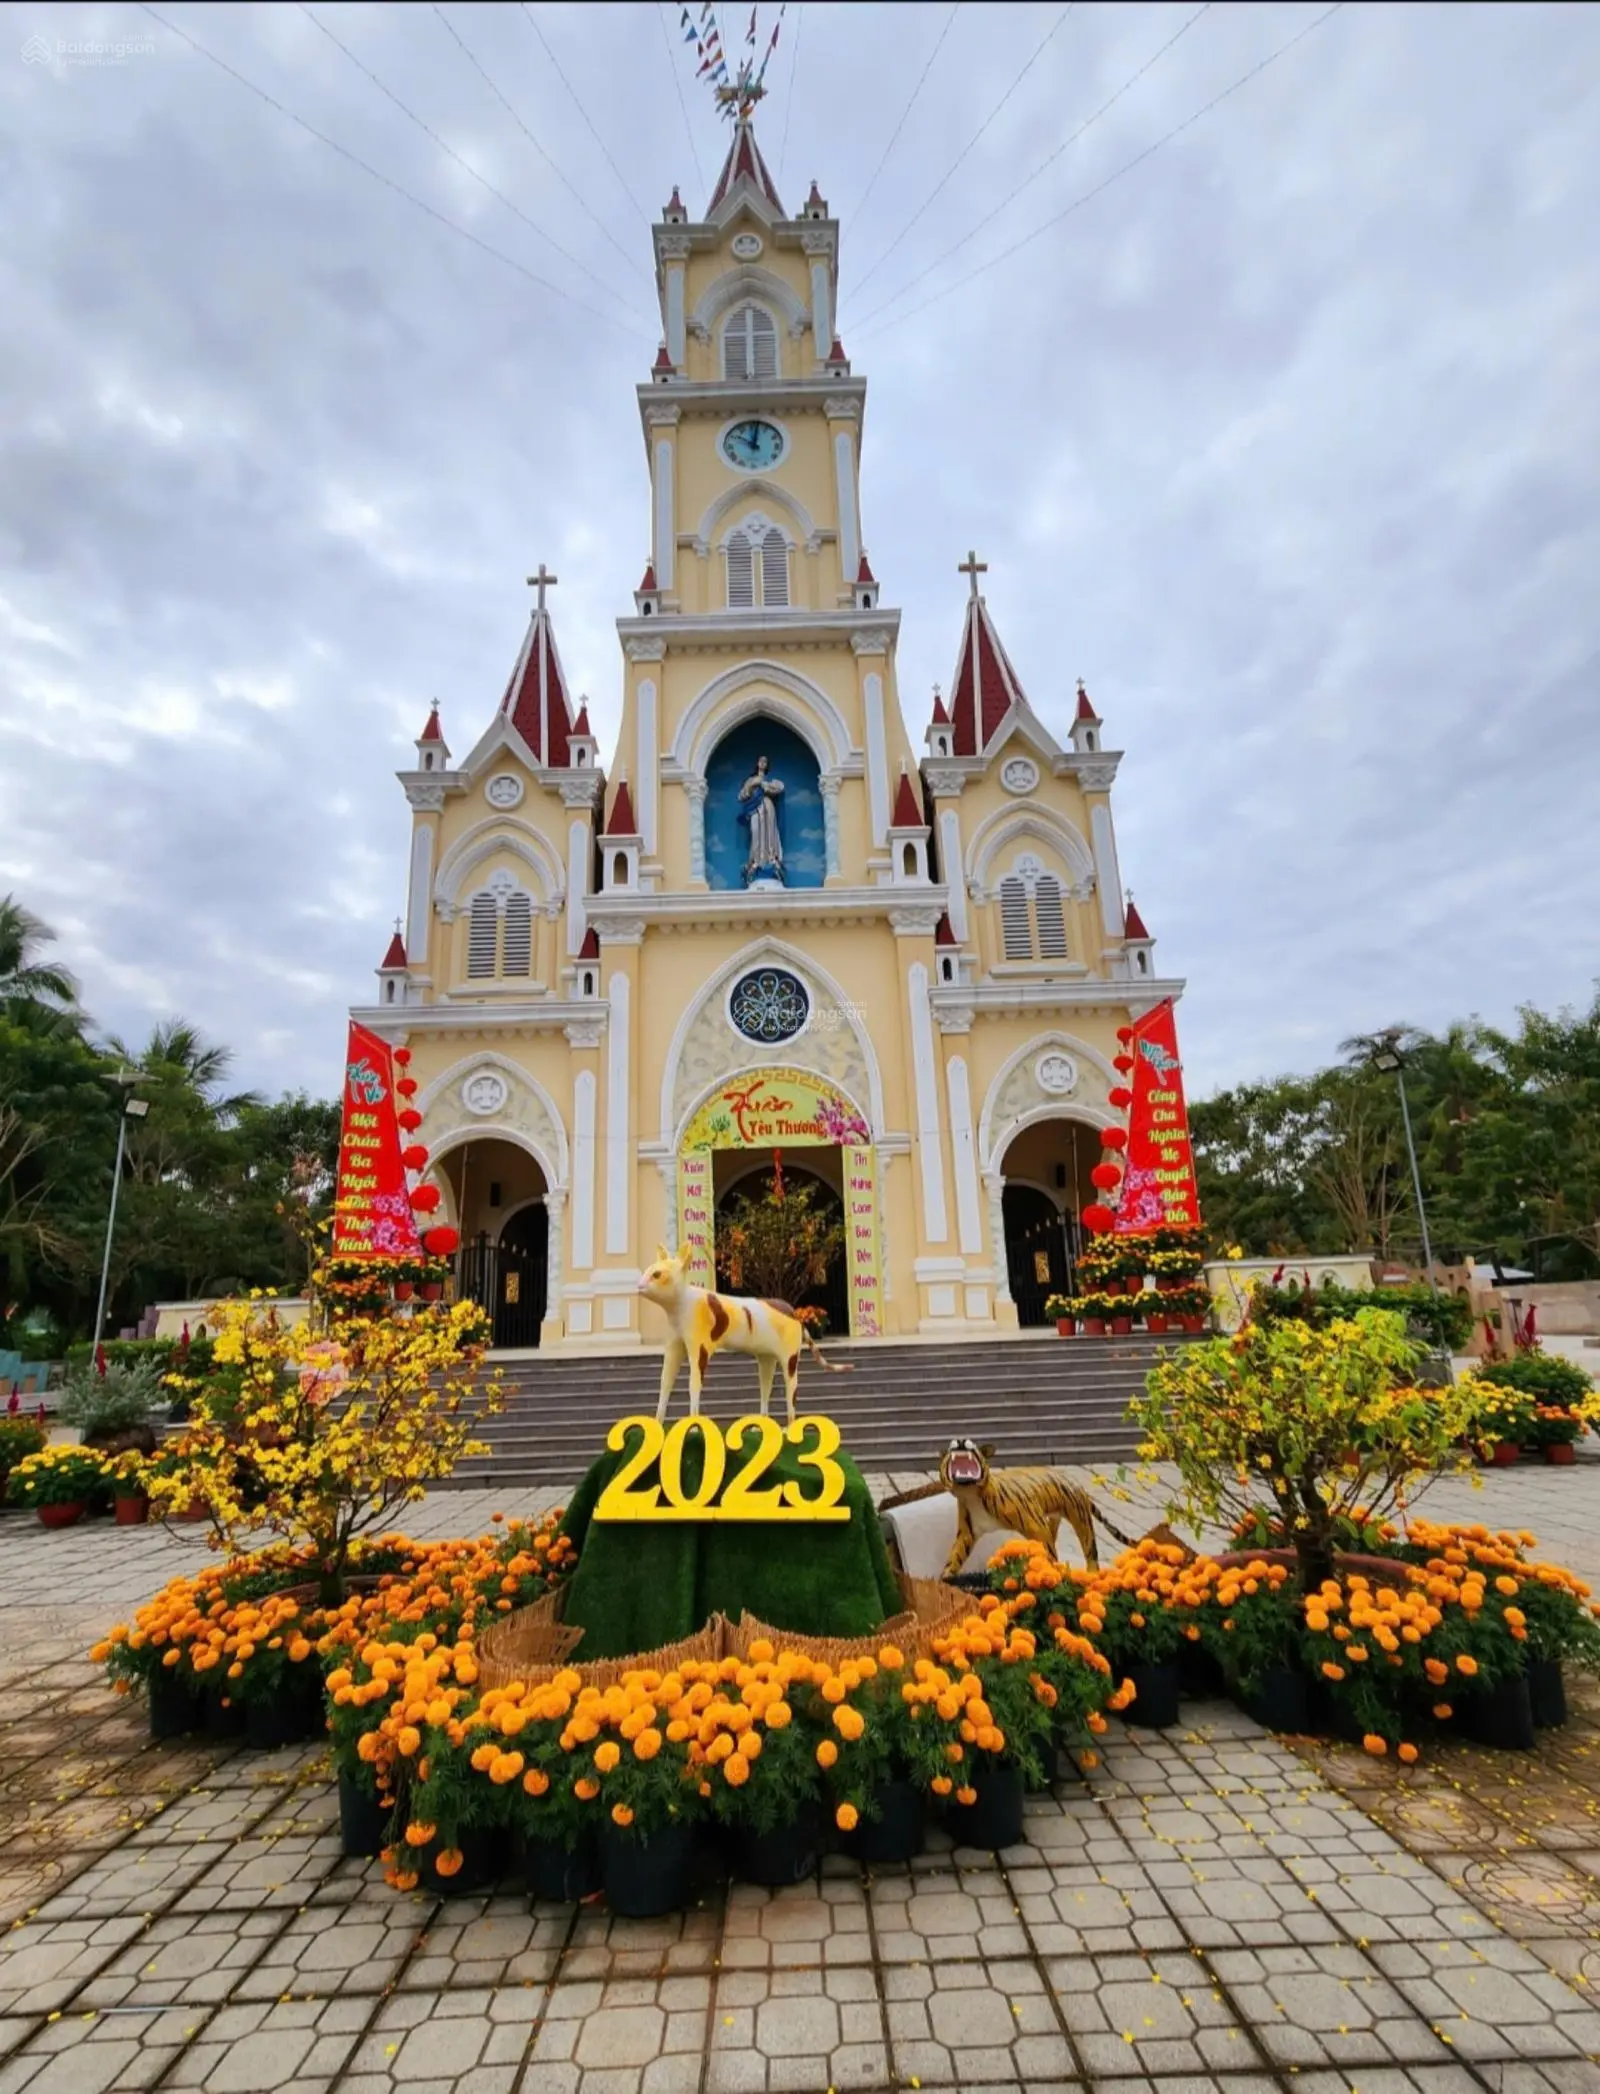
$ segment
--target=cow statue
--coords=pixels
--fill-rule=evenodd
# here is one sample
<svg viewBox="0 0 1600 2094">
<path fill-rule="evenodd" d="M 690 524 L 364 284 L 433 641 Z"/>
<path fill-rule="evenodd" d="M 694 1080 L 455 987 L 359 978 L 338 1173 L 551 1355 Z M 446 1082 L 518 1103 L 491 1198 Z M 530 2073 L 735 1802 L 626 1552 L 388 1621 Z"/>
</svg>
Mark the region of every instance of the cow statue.
<svg viewBox="0 0 1600 2094">
<path fill-rule="evenodd" d="M 690 1282 L 687 1272 L 695 1254 L 692 1244 L 675 1253 L 658 1244 L 658 1258 L 641 1275 L 638 1292 L 663 1310 L 670 1325 L 663 1361 L 657 1417 L 664 1420 L 672 1390 L 686 1358 L 689 1366 L 690 1415 L 698 1415 L 705 1371 L 713 1354 L 725 1350 L 753 1355 L 758 1365 L 761 1413 L 767 1415 L 775 1368 L 782 1365 L 788 1422 L 795 1423 L 799 1358 L 805 1346 L 828 1372 L 854 1371 L 848 1364 L 828 1361 L 789 1303 L 732 1296 L 725 1297 Z"/>
</svg>

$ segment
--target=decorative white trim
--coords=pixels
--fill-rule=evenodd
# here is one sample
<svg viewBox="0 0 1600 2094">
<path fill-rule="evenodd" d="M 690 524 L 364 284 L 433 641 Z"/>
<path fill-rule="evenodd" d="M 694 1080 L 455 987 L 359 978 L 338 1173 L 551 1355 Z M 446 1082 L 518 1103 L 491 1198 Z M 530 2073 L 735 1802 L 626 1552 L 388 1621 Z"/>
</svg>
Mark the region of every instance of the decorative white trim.
<svg viewBox="0 0 1600 2094">
<path fill-rule="evenodd" d="M 806 317 L 805 306 L 795 290 L 778 274 L 756 263 L 742 261 L 712 279 L 690 314 L 689 325 L 694 330 L 716 338 L 715 367 L 720 378 L 723 367 L 719 323 L 734 307 L 749 303 L 777 308 L 772 315 L 776 325 L 781 314 L 780 333 L 796 328 Z"/>
<path fill-rule="evenodd" d="M 675 586 L 674 558 L 675 554 L 673 442 L 668 436 L 657 434 L 652 446 L 655 539 L 653 563 L 661 592 L 670 592 Z"/>
<path fill-rule="evenodd" d="M 869 806 L 869 849 L 879 850 L 885 843 L 890 811 L 883 678 L 876 672 L 870 672 L 863 678 L 863 689 Z"/>
<path fill-rule="evenodd" d="M 607 999 L 611 1014 L 607 1048 L 607 1082 L 605 1132 L 606 1219 L 605 1242 L 607 1255 L 626 1255 L 630 1235 L 629 1194 L 632 1171 L 630 1112 L 630 982 L 627 973 L 618 970 L 607 978 Z"/>
<path fill-rule="evenodd" d="M 830 241 L 827 253 L 812 254 L 810 272 L 812 299 L 812 322 L 814 353 L 819 364 L 829 356 L 832 340 L 832 321 L 830 305 L 830 272 L 829 267 Z"/>
<path fill-rule="evenodd" d="M 659 753 L 657 719 L 657 686 L 652 679 L 642 678 L 636 688 L 637 807 L 645 858 L 652 858 L 656 855 L 659 791 Z"/>
<path fill-rule="evenodd" d="M 1004 791 L 1019 796 L 1030 794 L 1037 789 L 1040 779 L 1039 767 L 1030 757 L 1014 755 L 1003 762 L 1000 768 L 1000 781 Z"/>
<path fill-rule="evenodd" d="M 515 1141 L 538 1159 L 548 1186 L 568 1181 L 569 1153 L 563 1118 L 548 1090 L 516 1059 L 489 1049 L 477 1049 L 457 1059 L 422 1089 L 415 1102 L 425 1121 L 434 1103 L 449 1093 L 459 1094 L 459 1089 L 472 1074 L 492 1069 L 509 1080 L 508 1095 L 514 1097 L 519 1085 L 532 1094 L 548 1117 L 556 1146 L 554 1155 L 549 1157 L 532 1137 L 509 1130 L 499 1121 L 469 1124 L 456 1131 L 464 1139 L 481 1140 L 499 1137 Z M 441 1138 L 441 1144 L 460 1145 L 453 1135 Z M 414 1011 L 407 1014 L 408 1024 L 424 1014 Z M 441 1147 L 430 1138 L 429 1146 L 437 1156 Z"/>
<path fill-rule="evenodd" d="M 1024 1127 L 1045 1119 L 1076 1119 L 1097 1128 L 1109 1125 L 1118 1117 L 1107 1108 L 1091 1105 L 1069 1094 L 1043 1103 L 997 1129 L 994 1123 L 997 1104 L 1006 1082 L 1019 1065 L 1053 1047 L 1062 1048 L 1078 1066 L 1080 1081 L 1085 1067 L 1098 1072 L 1107 1091 L 1119 1080 L 1109 1060 L 1084 1040 L 1061 1030 L 1035 1036 L 1012 1052 L 996 1072 L 988 1088 L 978 1126 L 978 1145 L 981 1168 L 986 1172 L 1000 1172 L 1005 1151 Z M 1102 1006 L 1106 1000 L 1103 989 L 1099 998 Z"/>
<path fill-rule="evenodd" d="M 666 338 L 668 353 L 674 366 L 681 369 L 685 360 L 686 335 L 685 304 L 686 271 L 683 258 L 665 256 L 665 304 Z"/>
<path fill-rule="evenodd" d="M 850 589 L 854 584 L 859 565 L 860 541 L 853 439 L 848 429 L 840 427 L 834 436 L 834 458 L 838 523 L 843 588 Z"/>
<path fill-rule="evenodd" d="M 433 900 L 442 907 L 456 908 L 473 883 L 473 877 L 480 866 L 497 853 L 502 851 L 524 864 L 534 875 L 541 902 L 565 900 L 564 870 L 550 843 L 540 832 L 523 822 L 511 827 L 504 816 L 496 813 L 463 832 L 443 855 L 433 882 Z"/>
<path fill-rule="evenodd" d="M 774 660 L 747 660 L 719 673 L 691 700 L 680 719 L 671 752 L 672 763 L 682 771 L 703 776 L 713 748 L 734 724 L 765 712 L 792 727 L 814 752 L 821 770 L 846 764 L 855 753 L 848 724 L 832 698 L 810 678 Z M 741 702 L 720 710 L 737 696 Z"/>
<path fill-rule="evenodd" d="M 747 520 L 743 514 L 729 521 L 733 511 L 754 500 L 768 503 L 786 516 L 792 529 L 792 545 L 805 547 L 815 535 L 816 528 L 806 507 L 790 490 L 756 472 L 734 482 L 708 504 L 694 534 L 699 543 L 709 550 L 726 536 L 723 525 L 730 531 Z M 719 433 L 717 458 L 727 471 L 738 471 L 721 454 Z M 753 416 L 738 416 L 727 424 L 731 427 L 738 420 L 757 418 Z M 792 611 L 801 607 L 790 605 L 773 607 Z"/>
<path fill-rule="evenodd" d="M 587 821 L 574 821 L 569 824 L 568 843 L 568 873 L 566 898 L 567 950 L 569 958 L 575 959 L 583 944 L 586 932 L 586 894 L 590 854 L 590 830 Z"/>
<path fill-rule="evenodd" d="M 407 916 L 406 944 L 408 961 L 425 962 L 429 953 L 432 910 L 431 875 L 435 833 L 432 823 L 419 822 L 413 830 Z"/>
<path fill-rule="evenodd" d="M 842 878 L 838 810 L 839 794 L 842 780 L 838 772 L 828 771 L 819 774 L 819 788 L 822 798 L 824 818 L 825 866 L 824 881 Z"/>
<path fill-rule="evenodd" d="M 705 883 L 707 877 L 706 868 L 705 808 L 708 791 L 707 782 L 703 776 L 694 775 L 683 779 L 682 786 L 689 803 L 689 829 L 690 875 L 691 882 Z"/>
<path fill-rule="evenodd" d="M 1091 810 L 1091 830 L 1094 846 L 1094 859 L 1099 880 L 1102 919 L 1106 936 L 1120 939 L 1123 931 L 1121 888 L 1111 815 L 1107 804 L 1099 801 Z"/>
<path fill-rule="evenodd" d="M 966 887 L 962 871 L 962 853 L 959 815 L 956 809 L 947 807 L 939 812 L 940 863 L 948 888 L 949 901 L 948 912 L 952 929 L 959 944 L 967 944 L 969 934 Z"/>
<path fill-rule="evenodd" d="M 944 1244 L 948 1236 L 934 1040 L 928 995 L 928 969 L 918 960 L 907 971 L 907 990 L 917 1112 L 924 1241 Z"/>
<path fill-rule="evenodd" d="M 1046 844 L 1066 860 L 1076 886 L 1093 879 L 1096 867 L 1089 845 L 1075 825 L 1057 810 L 1037 804 L 1000 806 L 980 822 L 967 842 L 965 862 L 969 889 L 976 895 L 987 893 L 992 884 L 991 872 L 998 855 L 1023 836 L 1030 836 Z"/>
<path fill-rule="evenodd" d="M 595 1159 L 597 1078 L 591 1069 L 579 1070 L 574 1083 L 573 1171 L 571 1214 L 573 1270 L 587 1272 L 593 1269 L 596 1177 Z"/>
<path fill-rule="evenodd" d="M 1003 1197 L 1005 1179 L 998 1170 L 985 1170 L 983 1174 L 984 1191 L 987 1203 L 990 1234 L 993 1248 L 992 1267 L 995 1277 L 995 1297 L 997 1305 L 1012 1302 L 1009 1286 L 1009 1269 L 1005 1243 Z"/>
<path fill-rule="evenodd" d="M 905 889 L 884 885 L 801 888 L 759 887 L 731 890 L 634 893 L 619 891 L 590 897 L 586 910 L 602 942 L 636 942 L 646 925 L 680 925 L 698 930 L 726 926 L 748 930 L 767 922 L 792 930 L 805 925 L 847 923 L 863 919 L 885 921 L 931 935 L 949 898 L 941 884 L 919 889 L 916 904 L 908 904 Z M 1093 983 L 1097 1001 L 1105 1002 L 1109 993 L 1104 983 Z M 1119 1008 L 1129 989 L 1120 983 L 1114 993 Z M 1142 997 L 1148 985 L 1141 983 L 1138 990 Z"/>
<path fill-rule="evenodd" d="M 547 1260 L 545 1322 L 559 1320 L 563 1289 L 563 1220 L 568 1195 L 566 1188 L 552 1188 L 544 1195 L 547 1214 Z"/>
<path fill-rule="evenodd" d="M 981 1254 L 982 1238 L 978 1177 L 967 1062 L 957 1054 L 946 1063 L 956 1197 L 959 1247 L 965 1256 Z"/>
<path fill-rule="evenodd" d="M 483 789 L 485 801 L 498 812 L 505 813 L 518 806 L 525 796 L 525 786 L 523 778 L 516 771 L 506 770 L 491 775 L 485 782 Z"/>
</svg>

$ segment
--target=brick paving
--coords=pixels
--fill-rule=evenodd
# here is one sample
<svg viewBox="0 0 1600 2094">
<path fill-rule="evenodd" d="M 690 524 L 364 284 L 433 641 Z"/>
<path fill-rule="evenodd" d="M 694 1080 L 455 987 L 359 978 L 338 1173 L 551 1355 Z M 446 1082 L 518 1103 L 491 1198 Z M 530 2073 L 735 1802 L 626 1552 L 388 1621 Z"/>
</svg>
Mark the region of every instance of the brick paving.
<svg viewBox="0 0 1600 2094">
<path fill-rule="evenodd" d="M 1600 1702 L 1577 1696 L 1573 1724 L 1527 1757 L 1448 1747 L 1406 1772 L 1339 1748 L 1273 1740 L 1224 1703 L 1188 1704 L 1185 1726 L 1159 1736 L 1115 1726 L 1100 1769 L 1028 1801 L 1026 1843 L 998 1857 L 931 1841 L 916 1863 L 869 1874 L 837 1857 L 790 1891 L 716 1886 L 686 1914 L 648 1923 L 501 1894 L 444 1900 L 389 1891 L 375 1865 L 341 1859 L 325 1753 L 309 1747 L 261 1756 L 224 1743 L 148 1744 L 141 1707 L 110 1696 L 85 1655 L 90 1640 L 204 1551 L 195 1536 L 94 1526 L 53 1534 L 9 1514 L 0 1536 L 0 2094 L 106 2094 L 138 2087 L 246 2094 L 778 2094 L 778 2090 L 1081 2088 L 1121 2094 L 1600 2094 L 1600 1802 L 1594 1785 Z M 1479 1493 L 1452 1479 L 1429 1493 L 1428 1513 L 1537 1530 L 1546 1550 L 1600 1583 L 1600 1461 L 1574 1470 L 1496 1472 Z M 556 1499 L 546 1492 L 436 1495 L 410 1524 L 417 1535 L 478 1531 L 492 1509 L 527 1513 Z"/>
</svg>

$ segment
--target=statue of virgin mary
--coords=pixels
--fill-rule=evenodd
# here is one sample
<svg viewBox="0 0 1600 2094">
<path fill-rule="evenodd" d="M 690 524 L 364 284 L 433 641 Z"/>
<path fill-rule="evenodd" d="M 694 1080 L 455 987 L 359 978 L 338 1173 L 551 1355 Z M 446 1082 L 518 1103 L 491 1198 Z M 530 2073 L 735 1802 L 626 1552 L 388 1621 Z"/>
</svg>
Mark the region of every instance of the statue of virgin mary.
<svg viewBox="0 0 1600 2094">
<path fill-rule="evenodd" d="M 781 884 L 784 880 L 783 855 L 778 809 L 784 789 L 783 782 L 769 775 L 769 759 L 764 755 L 757 757 L 755 772 L 740 787 L 737 820 L 748 829 L 748 847 L 744 872 L 746 886 L 765 881 Z"/>
</svg>

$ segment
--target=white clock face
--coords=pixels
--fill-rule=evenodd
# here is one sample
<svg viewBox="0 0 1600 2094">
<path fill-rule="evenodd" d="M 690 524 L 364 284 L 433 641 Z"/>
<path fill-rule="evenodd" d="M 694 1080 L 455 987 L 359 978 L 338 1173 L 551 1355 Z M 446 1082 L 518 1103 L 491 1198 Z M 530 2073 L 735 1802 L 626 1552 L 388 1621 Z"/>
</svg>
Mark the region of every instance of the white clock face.
<svg viewBox="0 0 1600 2094">
<path fill-rule="evenodd" d="M 723 431 L 721 449 L 727 462 L 740 470 L 759 471 L 772 468 L 782 460 L 787 447 L 784 433 L 774 424 L 758 418 L 737 421 Z"/>
</svg>

